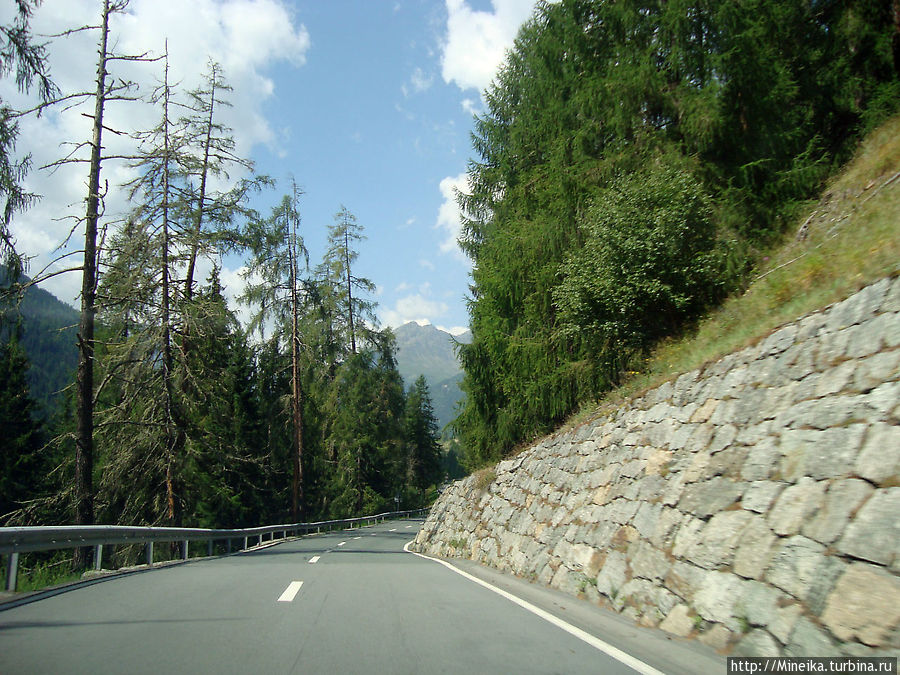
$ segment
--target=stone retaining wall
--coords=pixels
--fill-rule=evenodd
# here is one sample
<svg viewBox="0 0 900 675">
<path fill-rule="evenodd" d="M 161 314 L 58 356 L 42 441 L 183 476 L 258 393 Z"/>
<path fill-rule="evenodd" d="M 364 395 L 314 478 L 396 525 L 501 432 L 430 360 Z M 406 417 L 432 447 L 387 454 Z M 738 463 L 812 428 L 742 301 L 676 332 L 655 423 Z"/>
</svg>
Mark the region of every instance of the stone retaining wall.
<svg viewBox="0 0 900 675">
<path fill-rule="evenodd" d="M 654 626 L 743 655 L 896 655 L 900 640 L 900 316 L 900 278 L 874 283 L 846 300 L 780 328 L 756 344 L 632 399 L 615 413 L 543 440 L 511 459 L 454 484 L 437 501 L 415 542 L 419 552 L 469 558 L 607 605 L 645 625 Z"/>
</svg>

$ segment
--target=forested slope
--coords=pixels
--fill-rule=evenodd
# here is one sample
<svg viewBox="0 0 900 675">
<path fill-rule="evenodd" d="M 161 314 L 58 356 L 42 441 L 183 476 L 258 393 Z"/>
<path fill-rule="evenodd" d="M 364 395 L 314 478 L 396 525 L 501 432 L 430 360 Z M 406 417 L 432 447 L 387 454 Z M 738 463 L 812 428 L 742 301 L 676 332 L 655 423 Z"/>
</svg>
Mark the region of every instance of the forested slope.
<svg viewBox="0 0 900 675">
<path fill-rule="evenodd" d="M 474 265 L 470 306 L 473 343 L 461 348 L 466 403 L 455 424 L 464 444 L 469 469 L 496 460 L 516 444 L 550 429 L 580 404 L 617 385 L 628 371 L 640 371 L 649 348 L 664 337 L 680 333 L 732 292 L 741 289 L 762 257 L 866 133 L 891 114 L 900 100 L 898 27 L 889 3 L 774 0 L 736 3 L 725 0 L 659 2 L 567 0 L 540 4 L 486 95 L 487 111 L 476 119 L 468 193 L 459 196 L 466 217 L 462 242 Z"/>
</svg>

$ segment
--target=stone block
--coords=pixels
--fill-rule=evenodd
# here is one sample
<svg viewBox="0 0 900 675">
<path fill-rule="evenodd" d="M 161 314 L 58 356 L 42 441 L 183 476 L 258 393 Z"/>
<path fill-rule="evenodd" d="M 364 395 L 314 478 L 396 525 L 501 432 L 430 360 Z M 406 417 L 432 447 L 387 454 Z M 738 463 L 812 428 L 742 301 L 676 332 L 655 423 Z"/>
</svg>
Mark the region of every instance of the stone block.
<svg viewBox="0 0 900 675">
<path fill-rule="evenodd" d="M 752 517 L 751 513 L 742 510 L 721 512 L 712 517 L 700 534 L 699 538 L 688 550 L 685 557 L 691 562 L 706 569 L 718 569 L 731 565 L 743 530 Z"/>
<path fill-rule="evenodd" d="M 743 494 L 746 484 L 732 481 L 722 477 L 714 477 L 708 481 L 689 485 L 684 490 L 681 498 L 678 503 L 678 508 L 683 511 L 691 513 L 700 517 L 706 517 L 724 510 L 739 500 Z"/>
<path fill-rule="evenodd" d="M 572 566 L 580 570 L 587 576 L 593 578 L 599 573 L 605 559 L 605 555 L 600 551 L 590 546 L 582 544 L 577 544 L 572 546 L 567 562 Z"/>
<path fill-rule="evenodd" d="M 769 437 L 773 435 L 773 425 L 770 419 L 761 419 L 761 421 L 744 425 L 739 425 L 738 435 L 735 440 L 736 444 L 748 446 L 755 446 L 762 443 Z M 764 418 L 769 414 L 775 415 L 769 411 L 760 403 L 756 408 L 759 417 Z M 765 390 L 756 390 L 763 398 L 765 400 Z"/>
<path fill-rule="evenodd" d="M 824 501 L 824 495 L 827 484 L 823 481 L 817 481 L 807 477 L 802 477 L 796 484 L 788 487 L 781 493 L 774 506 L 769 513 L 767 520 L 772 530 L 776 533 L 783 536 L 797 534 L 810 517 L 820 509 Z"/>
<path fill-rule="evenodd" d="M 712 456 L 708 448 L 693 454 L 691 462 L 683 472 L 683 478 L 686 483 L 695 483 L 708 477 L 708 467 Z"/>
<path fill-rule="evenodd" d="M 760 579 L 770 563 L 777 538 L 768 526 L 766 520 L 761 516 L 754 514 L 743 530 L 733 561 L 733 569 L 736 574 L 749 579 Z"/>
<path fill-rule="evenodd" d="M 737 616 L 744 619 L 750 626 L 766 626 L 774 620 L 778 602 L 785 596 L 780 591 L 769 585 L 756 581 L 749 581 L 744 586 L 743 593 L 735 605 L 734 610 Z"/>
<path fill-rule="evenodd" d="M 658 520 L 663 508 L 662 505 L 643 501 L 640 505 L 638 510 L 632 520 L 633 525 L 642 538 L 649 540 L 654 534 Z"/>
<path fill-rule="evenodd" d="M 798 620 L 803 614 L 803 606 L 797 603 L 788 604 L 778 603 L 775 608 L 773 618 L 766 628 L 781 644 L 785 645 L 789 643 L 790 637 Z"/>
<path fill-rule="evenodd" d="M 700 642 L 718 651 L 722 651 L 726 650 L 734 634 L 735 633 L 722 625 L 716 624 L 708 629 L 697 638 Z"/>
<path fill-rule="evenodd" d="M 725 424 L 716 430 L 715 434 L 709 445 L 709 451 L 712 453 L 717 453 L 729 447 L 733 442 L 737 435 L 737 428 L 732 424 Z"/>
<path fill-rule="evenodd" d="M 804 617 L 799 617 L 796 622 L 788 644 L 784 651 L 784 656 L 799 657 L 819 657 L 840 656 L 841 652 L 839 648 L 829 636 L 810 621 Z"/>
<path fill-rule="evenodd" d="M 676 509 L 663 506 L 659 513 L 655 528 L 649 539 L 657 548 L 671 550 L 674 544 L 674 538 L 676 529 L 683 519 L 683 514 Z"/>
<path fill-rule="evenodd" d="M 752 481 L 767 480 L 772 476 L 777 467 L 781 452 L 776 437 L 768 436 L 750 448 L 741 471 L 741 477 L 745 480 Z"/>
<path fill-rule="evenodd" d="M 761 629 L 756 629 L 745 635 L 735 647 L 729 656 L 738 657 L 777 657 L 782 655 L 780 646 L 776 640 L 766 631 Z"/>
<path fill-rule="evenodd" d="M 634 545 L 634 550 L 630 551 L 631 555 L 630 564 L 632 571 L 635 576 L 649 579 L 661 579 L 665 577 L 671 567 L 671 563 L 664 553 L 645 541 L 641 540 Z"/>
<path fill-rule="evenodd" d="M 831 478 L 849 477 L 852 473 L 852 468 L 866 431 L 866 424 L 851 424 L 850 426 L 830 428 L 820 430 L 810 429 L 788 429 L 783 432 L 780 445 L 783 458 L 780 467 L 784 480 L 795 481 L 803 476 L 810 476 L 819 480 Z M 864 414 L 857 404 L 852 408 L 859 408 L 858 414 L 848 415 L 846 422 Z M 850 397 L 837 397 L 844 400 Z"/>
<path fill-rule="evenodd" d="M 596 582 L 597 590 L 602 594 L 612 599 L 618 596 L 620 589 L 623 587 L 627 580 L 628 563 L 624 554 L 617 551 L 612 551 L 607 556 L 602 568 L 596 578 Z"/>
<path fill-rule="evenodd" d="M 900 417 L 900 381 L 883 383 L 861 398 L 864 404 L 865 419 L 872 422 L 887 421 L 893 417 L 895 419 Z"/>
<path fill-rule="evenodd" d="M 744 509 L 759 513 L 763 513 L 767 512 L 776 498 L 787 485 L 781 482 L 776 482 L 764 480 L 758 480 L 749 484 L 742 498 L 741 504 Z"/>
<path fill-rule="evenodd" d="M 818 397 L 824 397 L 829 395 L 838 394 L 850 390 L 856 373 L 856 362 L 852 361 L 847 361 L 825 371 L 821 375 L 816 382 L 816 388 L 814 393 Z"/>
<path fill-rule="evenodd" d="M 672 553 L 677 558 L 684 558 L 689 550 L 697 543 L 701 541 L 701 533 L 706 525 L 706 522 L 687 513 L 683 520 L 675 533 Z"/>
<path fill-rule="evenodd" d="M 859 476 L 878 485 L 883 485 L 891 481 L 896 485 L 900 480 L 900 426 L 882 423 L 878 423 L 869 427 L 862 449 L 856 459 L 855 470 Z"/>
<path fill-rule="evenodd" d="M 890 641 L 900 622 L 900 578 L 880 568 L 863 563 L 854 563 L 849 566 L 839 580 L 829 597 L 821 617 L 822 622 L 834 636 L 843 641 L 856 639 L 872 647 L 893 647 Z"/>
<path fill-rule="evenodd" d="M 883 340 L 883 335 L 881 331 L 877 330 L 873 330 L 871 325 L 856 325 L 845 329 L 849 333 L 848 340 L 848 345 L 845 354 L 848 358 L 854 359 L 860 359 L 875 354 L 882 348 Z M 875 322 L 867 322 L 867 324 L 877 323 Z"/>
<path fill-rule="evenodd" d="M 897 379 L 900 368 L 900 351 L 895 350 L 882 352 L 865 359 L 848 363 L 855 366 L 851 385 L 854 391 L 868 392 L 888 381 Z"/>
<path fill-rule="evenodd" d="M 836 559 L 826 555 L 824 546 L 801 535 L 796 535 L 780 542 L 773 554 L 772 560 L 764 576 L 765 580 L 795 597 L 804 601 L 811 597 L 821 596 L 823 589 L 827 589 L 828 585 L 833 582 L 841 563 Z"/>
<path fill-rule="evenodd" d="M 701 404 L 690 418 L 690 422 L 695 423 L 704 423 L 708 421 L 715 411 L 720 402 L 718 399 L 710 398 Z"/>
<path fill-rule="evenodd" d="M 663 630 L 671 634 L 681 637 L 687 637 L 694 630 L 695 624 L 694 619 L 688 606 L 684 604 L 679 604 L 674 607 L 660 624 L 659 627 Z"/>
<path fill-rule="evenodd" d="M 681 561 L 676 561 L 672 566 L 664 581 L 665 587 L 686 601 L 690 601 L 700 589 L 706 578 L 708 571 L 685 562 Z"/>
<path fill-rule="evenodd" d="M 798 326 L 793 324 L 789 324 L 777 330 L 770 335 L 763 341 L 760 352 L 760 356 L 764 357 L 778 354 L 788 349 L 795 341 L 798 331 Z"/>
<path fill-rule="evenodd" d="M 730 446 L 718 452 L 711 457 L 707 470 L 707 475 L 712 476 L 721 475 L 733 479 L 741 479 L 741 470 L 749 453 L 749 449 L 745 447 L 738 447 Z"/>
<path fill-rule="evenodd" d="M 874 490 L 870 484 L 865 481 L 857 479 L 844 479 L 831 482 L 825 495 L 823 507 L 810 518 L 807 523 L 802 526 L 802 534 L 823 544 L 829 544 L 835 541 L 843 532 L 849 521 L 851 516 L 862 503 L 871 495 Z"/>
<path fill-rule="evenodd" d="M 853 557 L 889 566 L 896 562 L 900 550 L 900 487 L 877 490 L 867 502 L 861 507 L 854 520 L 849 524 L 837 545 L 838 550 Z"/>
<path fill-rule="evenodd" d="M 743 594 L 744 587 L 747 582 L 733 574 L 726 572 L 710 571 L 706 576 L 700 588 L 695 595 L 692 604 L 700 616 L 709 621 L 720 623 L 732 630 L 740 630 L 740 623 L 735 615 L 734 609 L 736 604 Z"/>
<path fill-rule="evenodd" d="M 881 312 L 900 312 L 900 277 L 896 277 L 890 281 L 884 298 L 880 307 Z"/>
</svg>

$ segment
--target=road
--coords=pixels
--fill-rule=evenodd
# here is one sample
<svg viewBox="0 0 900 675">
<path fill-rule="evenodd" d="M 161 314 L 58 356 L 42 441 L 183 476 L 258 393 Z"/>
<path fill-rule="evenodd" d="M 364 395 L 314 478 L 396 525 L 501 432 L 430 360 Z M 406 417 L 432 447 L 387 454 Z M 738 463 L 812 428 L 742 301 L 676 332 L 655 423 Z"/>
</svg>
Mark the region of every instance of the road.
<svg viewBox="0 0 900 675">
<path fill-rule="evenodd" d="M 484 581 L 486 587 L 437 562 L 403 551 L 420 526 L 418 521 L 400 520 L 365 528 L 311 536 L 249 552 L 125 574 L 82 585 L 18 606 L 0 610 L 0 673 L 281 673 L 631 673 L 635 671 L 677 673 L 724 672 L 725 660 L 695 643 L 670 639 L 658 631 L 638 628 L 622 618 L 561 594 L 470 564 L 453 564 Z"/>
</svg>

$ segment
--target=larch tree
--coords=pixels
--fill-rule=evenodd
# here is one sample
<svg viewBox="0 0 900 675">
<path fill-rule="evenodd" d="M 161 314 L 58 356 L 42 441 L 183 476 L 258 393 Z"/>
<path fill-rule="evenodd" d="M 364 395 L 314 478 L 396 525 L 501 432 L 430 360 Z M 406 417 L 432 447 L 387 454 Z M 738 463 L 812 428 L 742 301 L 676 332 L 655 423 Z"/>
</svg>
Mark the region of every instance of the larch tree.
<svg viewBox="0 0 900 675">
<path fill-rule="evenodd" d="M 303 416 L 304 394 L 301 373 L 301 354 L 303 343 L 299 325 L 305 293 L 300 269 L 308 269 L 308 252 L 299 233 L 300 221 L 299 201 L 303 191 L 293 182 L 292 191 L 273 209 L 269 219 L 251 224 L 248 235 L 252 257 L 247 269 L 248 284 L 241 301 L 256 307 L 250 326 L 263 332 L 270 321 L 275 331 L 272 340 L 277 344 L 285 342 L 289 345 L 291 376 L 290 406 L 292 427 L 292 517 L 297 518 L 303 511 Z"/>
</svg>

